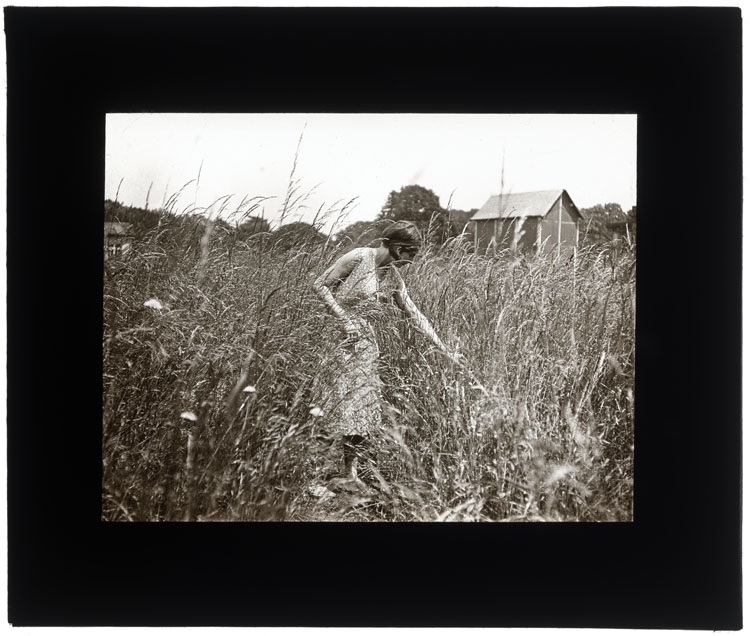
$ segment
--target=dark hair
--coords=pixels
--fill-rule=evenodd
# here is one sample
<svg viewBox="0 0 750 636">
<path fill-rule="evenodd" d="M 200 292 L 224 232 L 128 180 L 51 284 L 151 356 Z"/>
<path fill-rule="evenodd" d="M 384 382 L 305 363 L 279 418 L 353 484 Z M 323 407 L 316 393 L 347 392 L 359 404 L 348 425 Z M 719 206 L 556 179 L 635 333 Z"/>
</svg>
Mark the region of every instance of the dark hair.
<svg viewBox="0 0 750 636">
<path fill-rule="evenodd" d="M 396 221 L 384 229 L 382 233 L 382 238 L 387 247 L 391 248 L 396 247 L 411 247 L 419 249 L 422 243 L 419 231 L 415 224 L 409 221 Z"/>
</svg>

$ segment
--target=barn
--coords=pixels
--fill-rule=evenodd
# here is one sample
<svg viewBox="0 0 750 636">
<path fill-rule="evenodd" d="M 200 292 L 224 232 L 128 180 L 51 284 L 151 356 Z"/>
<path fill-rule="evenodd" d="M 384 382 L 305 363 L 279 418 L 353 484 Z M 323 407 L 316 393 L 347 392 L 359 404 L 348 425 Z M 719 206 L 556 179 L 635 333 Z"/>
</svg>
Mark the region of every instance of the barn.
<svg viewBox="0 0 750 636">
<path fill-rule="evenodd" d="M 547 250 L 576 246 L 578 241 L 579 223 L 583 217 L 565 189 L 517 193 L 511 193 L 491 196 L 488 200 L 469 220 L 474 223 L 475 250 L 480 253 L 485 253 L 489 250 L 499 250 L 513 248 L 537 252 L 542 249 Z"/>
</svg>

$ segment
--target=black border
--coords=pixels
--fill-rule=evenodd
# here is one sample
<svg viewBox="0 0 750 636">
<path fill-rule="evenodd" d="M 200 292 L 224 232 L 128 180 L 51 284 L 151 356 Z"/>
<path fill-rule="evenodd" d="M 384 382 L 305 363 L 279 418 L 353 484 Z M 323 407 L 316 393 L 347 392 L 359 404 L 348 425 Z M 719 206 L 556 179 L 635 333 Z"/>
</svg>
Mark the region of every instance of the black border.
<svg viewBox="0 0 750 636">
<path fill-rule="evenodd" d="M 602 627 L 736 629 L 740 627 L 740 424 L 741 24 L 739 8 L 432 9 L 311 9 L 15 8 L 5 8 L 8 81 L 8 383 L 9 619 L 13 625 L 292 625 Z M 101 284 L 100 214 L 103 197 L 104 114 L 109 111 L 302 112 L 626 112 L 639 114 L 636 520 L 631 524 L 365 524 L 104 524 L 100 522 Z"/>
</svg>

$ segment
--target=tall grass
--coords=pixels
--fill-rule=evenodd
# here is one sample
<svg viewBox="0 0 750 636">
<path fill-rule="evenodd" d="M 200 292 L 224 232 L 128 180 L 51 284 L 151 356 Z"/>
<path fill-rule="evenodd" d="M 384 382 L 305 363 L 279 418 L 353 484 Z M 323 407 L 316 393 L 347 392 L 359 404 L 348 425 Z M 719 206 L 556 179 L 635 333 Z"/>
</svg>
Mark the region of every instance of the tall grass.
<svg viewBox="0 0 750 636">
<path fill-rule="evenodd" d="M 334 463 L 338 444 L 320 413 L 333 351 L 341 340 L 340 331 L 312 290 L 313 279 L 341 253 L 333 246 L 301 242 L 293 247 L 276 245 L 267 233 L 244 243 L 214 230 L 210 222 L 164 214 L 158 227 L 133 247 L 122 261 L 107 262 L 104 283 L 103 520 L 360 520 L 617 521 L 633 519 L 634 256 L 630 251 L 615 257 L 605 248 L 591 248 L 557 259 L 553 253 L 536 257 L 505 253 L 489 257 L 473 254 L 459 238 L 427 252 L 403 272 L 410 293 L 445 342 L 465 355 L 465 367 L 438 355 L 394 308 L 378 324 L 387 429 L 375 448 L 384 484 L 376 491 L 319 501 L 309 490 Z"/>
</svg>

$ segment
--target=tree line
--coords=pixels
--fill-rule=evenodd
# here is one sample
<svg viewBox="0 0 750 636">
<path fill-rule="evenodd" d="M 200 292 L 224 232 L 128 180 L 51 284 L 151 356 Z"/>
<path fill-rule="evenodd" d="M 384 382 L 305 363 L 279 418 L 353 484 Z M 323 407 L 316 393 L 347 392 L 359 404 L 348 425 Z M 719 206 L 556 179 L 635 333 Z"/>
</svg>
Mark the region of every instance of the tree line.
<svg viewBox="0 0 750 636">
<path fill-rule="evenodd" d="M 357 221 L 328 236 L 311 224 L 299 221 L 285 224 L 273 231 L 267 219 L 251 215 L 234 224 L 220 218 L 214 221 L 214 227 L 240 241 L 255 240 L 269 240 L 280 247 L 290 249 L 297 246 L 328 242 L 344 247 L 365 246 L 379 238 L 382 227 L 396 220 L 406 220 L 416 223 L 427 243 L 438 246 L 459 236 L 473 246 L 473 233 L 469 219 L 478 209 L 462 210 L 441 207 L 438 196 L 430 189 L 417 185 L 407 185 L 396 191 L 391 191 L 374 221 Z M 583 219 L 580 228 L 581 244 L 586 245 L 606 243 L 618 235 L 628 234 L 634 241 L 636 232 L 636 206 L 632 207 L 626 214 L 618 203 L 608 203 L 580 209 Z M 105 221 L 131 222 L 135 238 L 141 238 L 158 226 L 163 215 L 175 216 L 164 210 L 149 210 L 125 205 L 106 199 L 104 207 Z M 174 217 L 171 221 L 195 222 L 195 217 L 188 215 L 181 217 Z"/>
<path fill-rule="evenodd" d="M 580 228 L 581 241 L 583 245 L 592 245 L 606 243 L 612 240 L 617 236 L 629 236 L 632 242 L 636 239 L 636 217 L 637 207 L 633 206 L 627 213 L 623 211 L 620 205 L 616 203 L 598 204 L 589 208 L 583 208 L 579 210 L 583 217 Z"/>
</svg>

